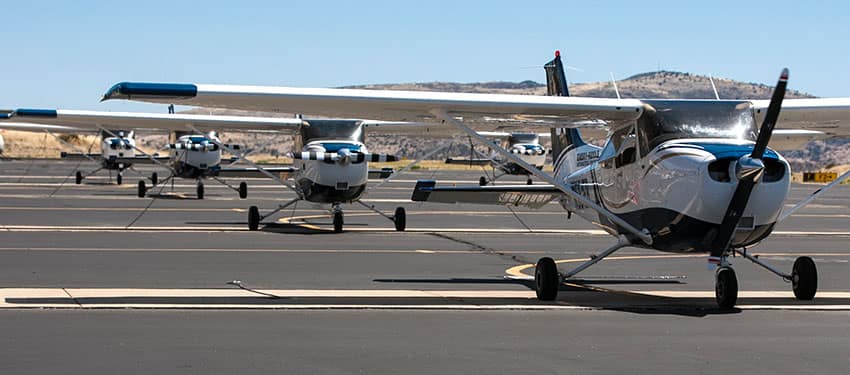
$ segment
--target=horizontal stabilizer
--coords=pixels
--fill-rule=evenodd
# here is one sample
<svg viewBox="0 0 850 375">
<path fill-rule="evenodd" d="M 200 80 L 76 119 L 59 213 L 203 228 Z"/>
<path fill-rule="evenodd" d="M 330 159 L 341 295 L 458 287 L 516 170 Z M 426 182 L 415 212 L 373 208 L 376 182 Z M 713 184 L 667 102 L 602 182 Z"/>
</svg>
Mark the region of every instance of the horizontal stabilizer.
<svg viewBox="0 0 850 375">
<path fill-rule="evenodd" d="M 217 174 L 219 177 L 230 178 L 238 177 L 247 178 L 267 178 L 269 177 L 257 168 L 221 168 Z M 289 175 L 297 171 L 297 168 L 291 167 L 270 167 L 268 168 L 263 168 L 263 170 L 274 175 L 278 175 L 283 179 L 287 179 Z"/>
<path fill-rule="evenodd" d="M 393 168 L 381 168 L 383 169 L 373 170 L 369 170 L 368 173 L 368 178 L 371 179 L 385 179 L 390 177 L 394 172 Z"/>
<path fill-rule="evenodd" d="M 65 159 L 77 160 L 95 158 L 99 158 L 103 155 L 99 154 L 89 154 L 75 153 L 61 152 L 60 154 L 60 158 Z"/>
<path fill-rule="evenodd" d="M 495 205 L 522 206 L 532 208 L 540 208 L 564 194 L 552 185 L 517 185 L 481 186 L 437 187 L 434 180 L 419 180 L 416 185 L 410 200 L 424 202 L 453 203 L 487 204 Z"/>
<path fill-rule="evenodd" d="M 479 159 L 457 158 L 447 158 L 445 162 L 447 164 L 473 165 L 476 166 L 484 165 L 488 165 L 491 161 L 491 159 Z"/>
</svg>

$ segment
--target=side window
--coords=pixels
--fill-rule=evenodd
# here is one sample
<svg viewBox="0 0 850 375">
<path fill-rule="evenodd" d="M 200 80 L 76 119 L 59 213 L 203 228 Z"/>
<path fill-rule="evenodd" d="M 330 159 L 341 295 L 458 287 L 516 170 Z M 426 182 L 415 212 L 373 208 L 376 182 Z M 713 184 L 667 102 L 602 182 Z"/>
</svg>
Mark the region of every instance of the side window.
<svg viewBox="0 0 850 375">
<path fill-rule="evenodd" d="M 634 126 L 628 126 L 614 132 L 603 150 L 600 157 L 600 165 L 604 168 L 619 168 L 637 161 L 637 142 Z"/>
</svg>

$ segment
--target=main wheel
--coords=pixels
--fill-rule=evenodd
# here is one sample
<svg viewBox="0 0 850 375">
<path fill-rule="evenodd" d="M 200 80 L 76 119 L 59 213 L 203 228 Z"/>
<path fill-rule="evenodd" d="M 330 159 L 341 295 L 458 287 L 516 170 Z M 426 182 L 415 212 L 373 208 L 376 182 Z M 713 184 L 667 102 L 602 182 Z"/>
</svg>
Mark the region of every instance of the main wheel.
<svg viewBox="0 0 850 375">
<path fill-rule="evenodd" d="M 536 294 L 538 299 L 544 301 L 553 301 L 557 296 L 558 290 L 560 285 L 560 281 L 555 261 L 551 258 L 545 257 L 539 260 L 535 269 L 535 278 Z"/>
<path fill-rule="evenodd" d="M 528 178 L 526 182 L 528 186 L 529 185 L 532 185 L 533 183 L 532 179 L 530 178 Z"/>
<path fill-rule="evenodd" d="M 158 174 L 155 172 L 153 172 L 150 178 L 153 186 L 156 186 L 158 182 Z"/>
<path fill-rule="evenodd" d="M 146 194 L 146 187 L 145 182 L 140 180 L 138 183 L 138 191 L 137 193 L 139 198 L 144 198 Z"/>
<path fill-rule="evenodd" d="M 395 226 L 396 231 L 405 231 L 406 227 L 406 213 L 404 207 L 396 207 L 394 214 L 393 219 Z"/>
<path fill-rule="evenodd" d="M 260 219 L 259 211 L 257 206 L 250 206 L 248 214 L 248 225 L 250 231 L 254 231 L 258 230 Z"/>
<path fill-rule="evenodd" d="M 201 183 L 200 182 L 197 186 L 196 191 L 197 199 L 204 199 L 204 185 Z"/>
<path fill-rule="evenodd" d="M 119 173 L 116 177 L 116 181 L 117 185 L 122 185 L 123 181 L 123 176 L 120 174 Z"/>
<path fill-rule="evenodd" d="M 715 287 L 716 297 L 716 302 L 721 309 L 730 309 L 734 307 L 737 301 L 738 289 L 738 285 L 736 275 L 734 271 L 731 267 L 720 267 L 716 273 Z"/>
<path fill-rule="evenodd" d="M 343 230 L 343 226 L 344 222 L 343 213 L 340 211 L 336 211 L 333 215 L 333 222 L 334 232 L 337 233 L 341 233 Z"/>
<path fill-rule="evenodd" d="M 79 171 L 77 171 L 75 177 L 75 183 L 79 185 L 82 182 L 83 178 L 82 173 Z"/>
<path fill-rule="evenodd" d="M 792 286 L 795 297 L 799 300 L 812 300 L 816 294 L 817 288 L 817 270 L 814 261 L 809 257 L 803 256 L 797 258 L 792 269 Z"/>
<path fill-rule="evenodd" d="M 247 190 L 248 188 L 246 183 L 245 182 L 241 182 L 238 189 L 239 197 L 240 199 L 244 199 L 247 198 L 247 194 L 248 194 Z"/>
<path fill-rule="evenodd" d="M 483 176 L 479 178 L 479 186 L 483 186 L 487 185 L 488 182 L 486 177 Z"/>
</svg>

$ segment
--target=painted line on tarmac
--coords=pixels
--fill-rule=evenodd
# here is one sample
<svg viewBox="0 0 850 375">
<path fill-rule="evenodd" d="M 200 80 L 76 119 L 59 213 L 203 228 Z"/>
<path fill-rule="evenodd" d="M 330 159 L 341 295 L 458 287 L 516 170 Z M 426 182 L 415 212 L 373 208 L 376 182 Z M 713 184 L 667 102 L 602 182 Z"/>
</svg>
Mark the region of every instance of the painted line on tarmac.
<svg viewBox="0 0 850 375">
<path fill-rule="evenodd" d="M 116 211 L 123 211 L 138 212 L 144 208 L 143 206 L 137 207 L 46 207 L 24 206 L 0 206 L 0 211 Z M 406 215 L 477 215 L 500 216 L 513 216 L 513 213 L 506 211 L 427 211 L 411 211 Z M 247 209 L 238 207 L 200 208 L 189 207 L 183 208 L 176 208 L 172 207 L 164 208 L 151 207 L 146 210 L 150 212 L 161 211 L 165 212 L 194 211 L 202 212 L 207 211 L 213 212 L 224 211 L 247 212 Z M 298 209 L 299 212 L 306 213 L 321 213 L 324 215 L 312 215 L 298 216 L 287 219 L 294 220 L 308 218 L 328 218 L 327 210 L 317 209 Z M 525 215 L 547 215 L 562 216 L 566 213 L 558 211 L 517 211 L 518 214 Z M 361 214 L 379 215 L 370 210 L 345 210 L 345 215 L 352 215 L 365 216 Z"/>
<path fill-rule="evenodd" d="M 27 225 L 0 225 L 0 231 L 13 232 L 124 232 L 129 231 L 146 232 L 192 233 L 199 232 L 203 233 L 224 232 L 249 232 L 247 226 L 217 226 L 201 227 L 135 226 L 127 228 L 122 226 L 49 226 Z M 605 231 L 591 230 L 553 229 L 535 229 L 532 233 L 525 229 L 501 228 L 444 228 L 425 227 L 421 228 L 408 228 L 403 232 L 397 233 L 493 233 L 516 234 L 561 234 L 584 235 L 596 235 L 605 234 Z M 356 228 L 346 229 L 346 232 L 398 232 L 392 227 L 375 227 L 371 228 Z M 317 230 L 333 230 L 316 226 Z M 261 230 L 251 233 L 267 233 Z"/>
<path fill-rule="evenodd" d="M 682 292 L 670 291 L 635 291 L 629 296 L 650 297 L 643 300 L 630 302 L 614 301 L 618 295 L 614 292 L 593 303 L 569 303 L 570 292 L 561 293 L 561 299 L 554 303 L 544 303 L 536 300 L 535 293 L 529 290 L 362 290 L 254 289 L 156 289 L 104 288 L 1 288 L 0 293 L 0 309 L 22 309 L 45 308 L 69 309 L 329 309 L 484 310 L 589 310 L 635 308 L 641 309 L 684 308 L 676 299 L 701 299 L 693 308 L 706 308 L 714 298 L 713 291 Z M 751 304 L 737 305 L 738 309 L 779 310 L 850 310 L 850 305 L 842 303 L 830 304 L 830 300 L 844 300 L 850 298 L 850 292 L 821 292 L 815 301 L 802 303 L 794 301 L 790 292 L 770 291 L 744 291 L 738 296 Z M 771 300 L 787 297 L 789 304 L 760 304 L 759 299 Z M 309 299 L 331 300 L 326 303 L 315 303 Z"/>
<path fill-rule="evenodd" d="M 218 252 L 225 253 L 309 253 L 334 253 L 373 254 L 481 254 L 481 250 L 455 250 L 433 249 L 280 249 L 268 248 L 262 249 L 240 248 L 137 248 L 129 247 L 125 248 L 83 247 L 0 247 L 0 252 L 7 251 L 58 252 L 69 251 L 92 252 L 163 252 L 170 253 L 191 252 L 214 253 Z M 546 251 L 530 250 L 510 250 L 510 254 L 542 254 Z"/>
</svg>

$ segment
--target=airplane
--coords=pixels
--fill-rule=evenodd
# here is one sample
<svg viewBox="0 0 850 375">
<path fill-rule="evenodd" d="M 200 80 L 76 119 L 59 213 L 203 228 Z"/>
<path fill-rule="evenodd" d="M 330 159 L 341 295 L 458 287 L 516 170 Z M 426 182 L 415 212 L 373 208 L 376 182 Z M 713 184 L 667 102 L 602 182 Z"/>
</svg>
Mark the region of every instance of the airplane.
<svg viewBox="0 0 850 375">
<path fill-rule="evenodd" d="M 478 132 L 481 136 L 493 139 L 502 147 L 517 155 L 527 163 L 540 169 L 544 168 L 547 152 L 545 147 L 541 144 L 540 139 L 549 137 L 550 133 L 512 132 L 501 132 L 482 131 Z M 506 175 L 530 175 L 527 171 L 516 164 L 503 159 L 500 155 L 494 153 L 489 157 L 476 159 L 471 157 L 466 159 L 446 158 L 446 164 L 482 165 L 489 164 L 493 169 L 493 177 L 489 179 L 485 176 L 480 177 L 478 185 L 483 186 L 495 181 L 499 178 Z M 529 177 L 526 182 L 530 185 L 534 181 Z M 472 147 L 471 152 L 477 152 Z"/>
<path fill-rule="evenodd" d="M 250 126 L 259 130 L 273 130 L 294 122 L 286 119 L 261 118 L 228 116 L 111 112 L 41 109 L 15 109 L 0 119 L 13 122 L 0 121 L 0 127 L 14 130 L 46 131 L 52 133 L 85 133 L 94 130 L 99 131 L 102 137 L 102 153 L 98 155 L 85 153 L 63 155 L 63 157 L 83 157 L 91 159 L 100 158 L 102 169 L 117 169 L 120 184 L 121 172 L 134 163 L 153 163 L 168 169 L 171 175 L 159 182 L 157 173 L 153 172 L 150 177 L 153 187 L 148 187 L 144 180 L 138 181 L 137 196 L 143 198 L 155 186 L 164 184 L 176 178 L 196 180 L 196 197 L 203 200 L 205 193 L 203 180 L 209 178 L 217 181 L 237 192 L 241 199 L 247 198 L 247 183 L 243 181 L 236 187 L 230 185 L 222 178 L 233 177 L 264 177 L 273 173 L 289 173 L 294 169 L 287 167 L 265 168 L 265 174 L 254 168 L 230 167 L 223 164 L 222 149 L 226 148 L 230 153 L 237 154 L 241 146 L 223 144 L 213 128 L 233 126 Z M 132 130 L 128 133 L 111 129 L 116 127 L 171 130 L 171 142 L 166 147 L 169 151 L 169 157 L 148 154 L 136 146 Z M 244 160 L 244 154 L 230 159 L 231 164 L 238 160 Z M 85 177 L 77 171 L 77 184 Z M 188 130 L 187 126 L 195 127 Z"/>
<path fill-rule="evenodd" d="M 490 94 L 344 89 L 122 82 L 111 87 L 102 98 L 276 112 L 297 112 L 316 116 L 377 118 L 390 121 L 428 122 L 454 127 L 482 146 L 493 144 L 475 130 L 486 125 L 483 116 L 522 117 L 547 121 L 525 125 L 551 128 L 562 137 L 552 140 L 557 158 L 553 175 L 535 168 L 502 147 L 493 147 L 502 157 L 517 164 L 548 185 L 438 187 L 432 180 L 418 183 L 413 195 L 414 201 L 494 203 L 539 207 L 556 199 L 569 215 L 575 213 L 617 238 L 616 243 L 572 270 L 561 273 L 551 257 L 540 258 L 534 271 L 537 299 L 555 300 L 560 284 L 624 247 L 636 247 L 668 252 L 704 252 L 715 271 L 715 297 L 719 308 L 732 308 L 737 301 L 738 281 L 728 257 L 736 253 L 790 282 L 797 300 L 812 300 L 817 290 L 817 269 L 811 257 L 799 256 L 788 274 L 751 255 L 750 248 L 769 236 L 776 224 L 848 176 L 849 172 L 785 213 L 781 212 L 790 184 L 790 167 L 778 152 L 767 147 L 777 123 L 835 134 L 850 130 L 850 98 L 783 100 L 789 72 L 783 70 L 771 100 L 655 100 Z M 612 131 L 596 160 L 584 167 L 577 167 L 577 151 L 582 143 L 579 130 L 602 120 Z"/>
<path fill-rule="evenodd" d="M 318 119 L 160 114 L 54 110 L 47 116 L 31 116 L 29 111 L 13 112 L 9 118 L 18 121 L 30 121 L 42 124 L 90 128 L 106 123 L 115 126 L 168 130 L 177 133 L 176 142 L 171 144 L 172 175 L 166 181 L 174 177 L 195 178 L 229 176 L 265 176 L 273 179 L 296 193 L 295 198 L 262 215 L 257 206 L 250 206 L 248 212 L 248 230 L 258 230 L 261 221 L 300 201 L 304 201 L 327 208 L 332 216 L 334 232 L 342 232 L 344 223 L 342 204 L 356 203 L 392 221 L 397 232 L 406 229 L 406 213 L 403 207 L 398 207 L 390 215 L 362 201 L 369 178 L 387 180 L 397 174 L 391 169 L 368 170 L 368 162 L 397 161 L 396 156 L 369 152 L 365 144 L 367 132 L 372 131 L 399 134 L 445 136 L 445 127 L 413 123 L 350 119 Z M 296 150 L 288 155 L 294 160 L 293 167 L 268 168 L 241 158 L 253 168 L 225 168 L 220 166 L 222 150 L 233 153 L 237 151 L 233 146 L 225 144 L 210 129 L 229 131 L 257 131 L 294 132 Z M 147 191 L 143 181 L 139 181 L 139 197 Z M 246 186 L 243 182 L 238 189 L 241 198 L 245 197 Z M 198 197 L 203 198 L 202 186 L 199 181 Z M 425 156 L 432 155 L 443 148 L 437 148 Z M 404 167 L 409 168 L 415 165 L 418 161 Z M 178 132 L 192 132 L 185 135 Z"/>
</svg>

